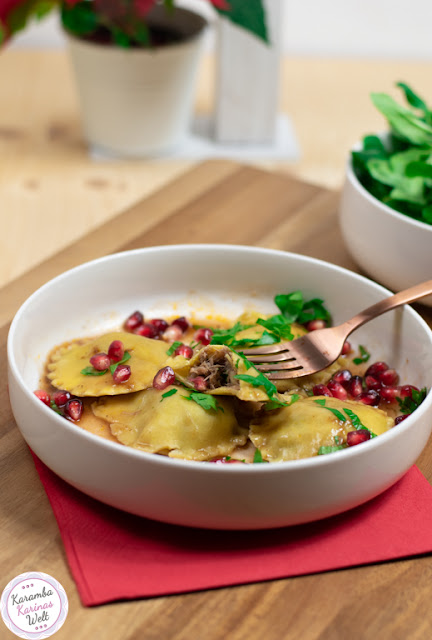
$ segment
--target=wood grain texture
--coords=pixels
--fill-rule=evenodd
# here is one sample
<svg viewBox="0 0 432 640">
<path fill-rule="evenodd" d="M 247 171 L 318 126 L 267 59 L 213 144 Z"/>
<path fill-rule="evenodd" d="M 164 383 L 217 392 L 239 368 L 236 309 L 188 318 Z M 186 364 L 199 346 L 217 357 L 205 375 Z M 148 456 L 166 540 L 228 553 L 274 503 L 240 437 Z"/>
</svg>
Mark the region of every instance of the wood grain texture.
<svg viewBox="0 0 432 640">
<path fill-rule="evenodd" d="M 11 415 L 5 383 L 0 388 L 0 451 L 2 488 L 0 506 L 2 526 L 0 553 L 3 584 L 23 571 L 36 570 L 52 574 L 62 583 L 69 597 L 69 616 L 56 637 L 60 640 L 83 638 L 110 640 L 223 640 L 279 639 L 298 640 L 427 640 L 431 637 L 432 557 L 425 557 L 314 575 L 182 595 L 119 603 L 88 609 L 82 608 L 68 568 L 56 523 L 29 454 Z M 0 380 L 6 381 L 6 342 L 8 323 L 21 300 L 34 288 L 63 270 L 85 260 L 115 251 L 153 245 L 187 242 L 235 242 L 295 251 L 325 259 L 348 268 L 356 269 L 342 243 L 336 220 L 338 194 L 284 175 L 222 161 L 204 163 L 149 198 L 135 205 L 0 291 Z M 432 446 L 430 442 L 418 464 L 428 479 L 432 481 Z M 3 628 L 1 638 L 16 637 Z M 430 322 L 431 314 L 420 308 Z"/>
</svg>

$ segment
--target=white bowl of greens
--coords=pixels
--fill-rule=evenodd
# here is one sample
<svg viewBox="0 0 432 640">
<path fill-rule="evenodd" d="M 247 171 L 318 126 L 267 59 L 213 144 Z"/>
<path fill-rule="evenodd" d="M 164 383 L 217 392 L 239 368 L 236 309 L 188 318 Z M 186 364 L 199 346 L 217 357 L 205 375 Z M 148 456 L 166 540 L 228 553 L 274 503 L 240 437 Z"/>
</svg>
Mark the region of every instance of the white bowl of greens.
<svg viewBox="0 0 432 640">
<path fill-rule="evenodd" d="M 393 290 L 400 290 L 432 277 L 432 112 L 421 98 L 405 84 L 399 83 L 409 107 L 401 106 L 387 94 L 371 94 L 372 102 L 387 119 L 389 129 L 385 134 L 365 136 L 352 150 L 347 164 L 346 175 L 340 206 L 340 222 L 342 233 L 348 249 L 359 266 L 370 276 Z M 432 297 L 423 299 L 422 303 L 432 305 Z"/>
</svg>

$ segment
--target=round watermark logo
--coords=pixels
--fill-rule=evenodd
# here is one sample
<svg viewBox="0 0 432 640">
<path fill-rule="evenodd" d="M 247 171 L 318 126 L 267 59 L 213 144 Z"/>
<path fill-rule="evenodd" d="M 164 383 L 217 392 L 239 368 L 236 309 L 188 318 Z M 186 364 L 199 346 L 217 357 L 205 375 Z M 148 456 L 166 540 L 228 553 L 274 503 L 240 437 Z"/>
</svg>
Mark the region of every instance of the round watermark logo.
<svg viewBox="0 0 432 640">
<path fill-rule="evenodd" d="M 41 572 L 31 572 L 21 574 L 10 581 L 2 593 L 1 602 L 1 615 L 6 626 L 18 637 L 27 639 L 36 640 L 50 637 L 58 631 L 65 621 L 68 611 L 68 599 L 65 591 L 59 582 L 49 575 Z"/>
</svg>

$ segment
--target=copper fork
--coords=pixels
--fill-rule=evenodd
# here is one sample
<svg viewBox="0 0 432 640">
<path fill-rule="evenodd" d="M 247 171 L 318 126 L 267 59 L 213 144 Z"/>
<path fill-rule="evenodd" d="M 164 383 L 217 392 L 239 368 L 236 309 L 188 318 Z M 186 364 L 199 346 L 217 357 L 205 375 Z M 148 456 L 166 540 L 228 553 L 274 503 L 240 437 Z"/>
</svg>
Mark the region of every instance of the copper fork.
<svg viewBox="0 0 432 640">
<path fill-rule="evenodd" d="M 353 331 L 367 322 L 384 313 L 402 305 L 412 302 L 432 293 L 432 279 L 384 299 L 373 305 L 342 324 L 334 327 L 315 330 L 293 341 L 285 341 L 265 346 L 246 349 L 242 350 L 247 359 L 254 363 L 258 370 L 264 372 L 270 380 L 290 379 L 315 373 L 325 368 L 331 364 L 341 355 L 345 341 Z"/>
</svg>

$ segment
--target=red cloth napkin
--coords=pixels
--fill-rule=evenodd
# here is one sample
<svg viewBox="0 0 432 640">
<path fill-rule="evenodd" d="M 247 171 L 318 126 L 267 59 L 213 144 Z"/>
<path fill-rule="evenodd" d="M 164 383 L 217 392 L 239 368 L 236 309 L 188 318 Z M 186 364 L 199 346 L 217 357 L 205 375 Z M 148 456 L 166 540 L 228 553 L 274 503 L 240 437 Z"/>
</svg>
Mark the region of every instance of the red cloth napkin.
<svg viewBox="0 0 432 640">
<path fill-rule="evenodd" d="M 90 498 L 64 482 L 35 457 L 35 464 L 53 509 L 65 547 L 67 558 L 83 604 L 89 606 L 120 600 L 179 593 L 321 572 L 432 552 L 432 488 L 417 467 L 413 467 L 398 483 L 370 502 L 343 514 L 318 522 L 281 529 L 253 532 L 208 531 L 158 523 L 122 512 Z"/>
</svg>

